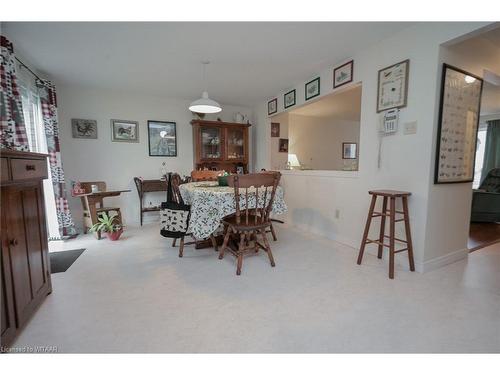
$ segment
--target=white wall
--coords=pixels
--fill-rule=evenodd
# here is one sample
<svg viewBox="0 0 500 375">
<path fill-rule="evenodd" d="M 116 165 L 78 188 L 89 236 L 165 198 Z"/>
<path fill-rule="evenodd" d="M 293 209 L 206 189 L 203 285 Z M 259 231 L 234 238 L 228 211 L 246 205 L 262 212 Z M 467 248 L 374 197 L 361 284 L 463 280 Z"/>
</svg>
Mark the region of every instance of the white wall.
<svg viewBox="0 0 500 375">
<path fill-rule="evenodd" d="M 369 204 L 368 190 L 386 188 L 411 191 L 410 214 L 417 269 L 421 271 L 456 259 L 454 252 L 459 251 L 461 257 L 465 256 L 466 241 L 463 224 L 470 220 L 464 214 L 470 203 L 470 190 L 448 185 L 438 186 L 443 191 L 461 190 L 454 200 L 441 202 L 439 209 L 445 212 L 454 206 L 461 205 L 460 215 L 443 234 L 446 238 L 439 240 L 429 232 L 430 216 L 429 203 L 430 187 L 433 183 L 434 152 L 437 117 L 440 62 L 438 45 L 486 25 L 486 23 L 423 23 L 406 29 L 382 42 L 354 55 L 354 82 L 363 82 L 361 111 L 359 172 L 316 173 L 286 172 L 282 178 L 289 210 L 285 221 L 302 229 L 344 242 L 356 248 L 359 246 Z M 377 168 L 378 146 L 378 127 L 379 117 L 376 113 L 377 70 L 406 59 L 410 59 L 408 106 L 400 111 L 401 128 L 406 122 L 417 121 L 417 134 L 404 135 L 402 131 L 383 140 L 381 167 Z M 256 168 L 269 167 L 269 139 L 266 131 L 269 126 L 266 111 L 267 103 L 267 99 L 255 107 L 257 147 Z M 323 90 L 321 96 L 331 93 L 332 68 L 344 62 L 339 60 L 320 73 Z M 298 105 L 302 104 L 304 87 L 302 83 L 295 87 L 297 91 Z M 450 241 L 451 247 L 447 247 L 444 254 L 437 251 L 442 245 L 443 241 Z M 401 253 L 398 257 L 402 264 L 407 264 L 406 253 Z M 282 97 L 287 88 L 278 94 L 278 102 L 282 111 Z M 335 210 L 339 210 L 339 218 L 335 217 Z M 456 243 L 451 240 L 456 237 L 460 237 Z M 304 84 L 309 77 L 302 77 Z"/>
<path fill-rule="evenodd" d="M 337 119 L 335 116 L 329 117 L 319 117 L 290 114 L 289 125 L 289 152 L 296 154 L 301 164 L 309 168 L 316 170 L 341 170 L 346 166 L 351 165 L 351 160 L 342 159 L 343 152 L 342 147 L 342 142 L 359 143 L 359 121 L 349 121 Z"/>
<path fill-rule="evenodd" d="M 193 150 L 191 120 L 193 115 L 187 110 L 190 101 L 112 91 L 95 90 L 57 85 L 59 122 L 61 134 L 62 159 L 68 185 L 70 180 L 91 181 L 103 180 L 107 182 L 108 189 L 131 189 L 130 193 L 123 194 L 118 198 L 110 198 L 106 205 L 120 205 L 125 224 L 137 224 L 139 220 L 139 205 L 138 196 L 133 180 L 135 176 L 151 179 L 160 178 L 160 167 L 164 161 L 168 171 L 174 171 L 187 176 L 193 168 Z M 147 120 L 158 120 L 173 121 L 177 123 L 178 157 L 150 157 L 148 150 Z M 139 143 L 120 143 L 111 141 L 110 119 L 134 120 L 139 122 Z M 95 119 L 98 124 L 98 140 L 72 139 L 71 118 Z M 251 118 L 252 113 L 251 109 L 222 105 L 224 111 L 216 115 L 225 121 L 232 121 L 234 114 L 239 111 Z M 82 208 L 79 199 L 69 197 L 70 206 L 77 226 L 82 226 Z M 165 193 L 149 193 L 144 204 L 149 205 L 150 200 L 155 206 L 165 199 Z M 158 213 L 146 213 L 145 222 L 158 220 Z"/>
</svg>

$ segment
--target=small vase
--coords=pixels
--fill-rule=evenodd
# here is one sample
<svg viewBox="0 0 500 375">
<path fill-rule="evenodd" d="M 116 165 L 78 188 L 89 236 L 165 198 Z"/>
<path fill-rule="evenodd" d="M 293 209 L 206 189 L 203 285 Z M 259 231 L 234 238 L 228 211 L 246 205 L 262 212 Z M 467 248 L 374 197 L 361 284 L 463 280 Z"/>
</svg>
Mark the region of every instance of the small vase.
<svg viewBox="0 0 500 375">
<path fill-rule="evenodd" d="M 115 241 L 118 240 L 123 232 L 123 229 L 120 229 L 120 230 L 112 232 L 106 232 L 108 237 L 111 241 Z"/>
</svg>

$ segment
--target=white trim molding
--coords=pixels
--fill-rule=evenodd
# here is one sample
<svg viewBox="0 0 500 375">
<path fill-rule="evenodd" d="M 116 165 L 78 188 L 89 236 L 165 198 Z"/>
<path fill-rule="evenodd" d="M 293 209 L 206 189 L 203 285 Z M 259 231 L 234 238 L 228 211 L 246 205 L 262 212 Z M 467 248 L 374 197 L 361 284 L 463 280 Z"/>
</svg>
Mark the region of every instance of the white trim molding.
<svg viewBox="0 0 500 375">
<path fill-rule="evenodd" d="M 466 248 L 457 250 L 439 257 L 428 260 L 421 263 L 416 263 L 416 271 L 419 272 L 424 273 L 444 266 L 467 258 L 470 251 Z"/>
</svg>

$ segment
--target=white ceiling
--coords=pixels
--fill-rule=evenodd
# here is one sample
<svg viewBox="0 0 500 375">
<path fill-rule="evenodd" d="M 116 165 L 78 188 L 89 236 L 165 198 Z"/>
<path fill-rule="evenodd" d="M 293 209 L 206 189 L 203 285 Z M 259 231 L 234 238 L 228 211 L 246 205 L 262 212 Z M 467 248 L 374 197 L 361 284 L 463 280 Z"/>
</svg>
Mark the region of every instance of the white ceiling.
<svg viewBox="0 0 500 375">
<path fill-rule="evenodd" d="M 327 117 L 345 120 L 359 121 L 361 112 L 361 96 L 362 88 L 360 84 L 359 86 L 328 95 L 315 102 L 311 103 L 290 111 L 290 114 L 306 116 L 321 117 Z"/>
<path fill-rule="evenodd" d="M 226 104 L 251 105 L 307 79 L 323 69 L 351 56 L 359 50 L 375 43 L 412 24 L 408 23 L 329 22 L 317 23 L 292 22 L 272 23 L 109 23 L 42 23 L 16 22 L 2 24 L 5 33 L 13 42 L 16 50 L 32 65 L 60 84 L 133 91 L 161 96 L 194 99 L 200 96 L 203 87 L 201 61 L 207 59 L 211 61 L 208 70 L 210 97 Z"/>
</svg>

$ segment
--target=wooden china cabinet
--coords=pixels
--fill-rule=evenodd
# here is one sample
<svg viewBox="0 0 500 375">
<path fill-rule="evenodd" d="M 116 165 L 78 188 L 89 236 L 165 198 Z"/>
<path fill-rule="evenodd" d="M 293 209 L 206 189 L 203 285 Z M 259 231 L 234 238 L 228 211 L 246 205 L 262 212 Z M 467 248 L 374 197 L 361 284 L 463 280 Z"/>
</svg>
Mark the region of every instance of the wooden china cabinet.
<svg viewBox="0 0 500 375">
<path fill-rule="evenodd" d="M 34 153 L 1 150 L 1 252 L 1 341 L 0 345 L 2 349 L 8 348 L 38 307 L 52 290 L 48 250 L 48 246 L 43 193 L 43 180 L 48 177 L 47 162 L 47 155 Z"/>
<path fill-rule="evenodd" d="M 238 167 L 243 169 L 244 173 L 248 173 L 249 153 L 249 136 L 248 131 L 251 124 L 232 123 L 216 121 L 194 120 L 191 123 L 193 127 L 194 155 L 194 170 L 208 169 L 213 170 L 224 170 L 231 173 L 236 173 Z"/>
</svg>

